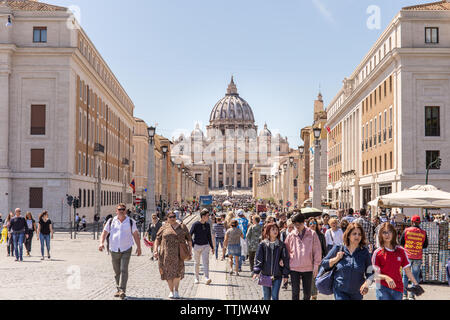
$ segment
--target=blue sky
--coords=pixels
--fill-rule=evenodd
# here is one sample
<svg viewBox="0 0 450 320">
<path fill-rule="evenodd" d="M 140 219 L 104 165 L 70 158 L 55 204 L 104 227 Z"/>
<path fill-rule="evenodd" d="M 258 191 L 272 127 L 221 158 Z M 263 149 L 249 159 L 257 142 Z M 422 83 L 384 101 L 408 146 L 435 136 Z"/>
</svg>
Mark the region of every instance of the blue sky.
<svg viewBox="0 0 450 320">
<path fill-rule="evenodd" d="M 326 107 L 341 88 L 344 77 L 349 76 L 385 28 L 402 7 L 432 1 L 404 0 L 340 0 L 116 0 L 42 0 L 48 3 L 69 7 L 74 4 L 80 8 L 81 25 L 111 68 L 135 104 L 135 116 L 142 118 L 149 124 L 158 124 L 157 132 L 169 138 L 181 131 L 191 132 L 198 121 L 204 128 L 208 123 L 210 113 L 216 102 L 224 96 L 232 73 L 240 94 L 252 107 L 257 124 L 261 130 L 266 121 L 272 131 L 288 137 L 291 147 L 295 148 L 300 142 L 299 133 L 301 128 L 313 122 L 313 102 L 318 93 L 320 85 Z M 380 6 L 381 29 L 369 29 L 366 23 L 369 18 L 367 8 L 372 5 Z"/>
</svg>

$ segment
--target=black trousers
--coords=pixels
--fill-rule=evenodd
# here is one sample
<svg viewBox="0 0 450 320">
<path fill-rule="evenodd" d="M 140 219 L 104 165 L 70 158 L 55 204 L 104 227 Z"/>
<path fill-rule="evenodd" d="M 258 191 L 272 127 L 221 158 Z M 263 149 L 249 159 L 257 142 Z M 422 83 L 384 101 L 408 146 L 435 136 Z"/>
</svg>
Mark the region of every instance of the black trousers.
<svg viewBox="0 0 450 320">
<path fill-rule="evenodd" d="M 12 234 L 8 234 L 7 243 L 7 251 L 9 255 L 14 256 L 14 245 L 13 238 Z"/>
<path fill-rule="evenodd" d="M 28 231 L 28 238 L 25 239 L 25 247 L 27 252 L 30 253 L 31 253 L 32 241 L 32 240 L 34 233 L 33 231 Z"/>
<path fill-rule="evenodd" d="M 299 300 L 300 286 L 300 280 L 302 281 L 303 293 L 303 300 L 310 300 L 311 296 L 313 272 L 302 272 L 290 271 L 292 286 L 292 300 Z"/>
<path fill-rule="evenodd" d="M 251 272 L 253 272 L 254 265 L 256 253 L 256 251 L 248 251 Z"/>
</svg>

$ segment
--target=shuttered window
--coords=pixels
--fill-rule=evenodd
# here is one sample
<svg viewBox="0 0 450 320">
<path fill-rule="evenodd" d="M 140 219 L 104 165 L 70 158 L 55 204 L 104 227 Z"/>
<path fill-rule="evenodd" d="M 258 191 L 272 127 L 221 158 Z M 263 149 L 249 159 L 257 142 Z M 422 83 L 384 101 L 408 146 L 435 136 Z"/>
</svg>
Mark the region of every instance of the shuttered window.
<svg viewBox="0 0 450 320">
<path fill-rule="evenodd" d="M 45 149 L 31 149 L 30 164 L 31 168 L 44 168 L 45 164 Z"/>
<path fill-rule="evenodd" d="M 30 188 L 29 191 L 29 208 L 43 208 L 43 188 Z"/>
<path fill-rule="evenodd" d="M 46 127 L 45 129 L 46 123 L 46 106 L 44 105 L 32 105 L 31 108 L 31 127 L 30 134 L 33 135 L 45 135 L 46 131 Z"/>
</svg>

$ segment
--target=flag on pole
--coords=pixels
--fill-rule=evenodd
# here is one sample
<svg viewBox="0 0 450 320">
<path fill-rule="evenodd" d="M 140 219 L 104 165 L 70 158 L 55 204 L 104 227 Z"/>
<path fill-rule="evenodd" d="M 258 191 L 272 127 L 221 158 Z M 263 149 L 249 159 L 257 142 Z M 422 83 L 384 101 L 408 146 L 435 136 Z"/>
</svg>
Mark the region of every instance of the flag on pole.
<svg viewBox="0 0 450 320">
<path fill-rule="evenodd" d="M 331 134 L 331 130 L 329 126 L 326 127 L 326 128 L 329 134 Z"/>
<path fill-rule="evenodd" d="M 313 190 L 311 185 L 309 185 L 309 192 L 312 192 Z"/>
<path fill-rule="evenodd" d="M 135 180 L 133 179 L 130 184 L 130 186 L 133 190 L 133 195 L 135 192 Z"/>
</svg>

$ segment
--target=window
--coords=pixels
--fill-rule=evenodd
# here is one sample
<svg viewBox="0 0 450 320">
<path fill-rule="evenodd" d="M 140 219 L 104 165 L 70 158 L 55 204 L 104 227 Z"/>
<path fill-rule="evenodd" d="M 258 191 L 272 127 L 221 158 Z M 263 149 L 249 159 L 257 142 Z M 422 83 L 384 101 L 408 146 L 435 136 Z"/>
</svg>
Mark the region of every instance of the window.
<svg viewBox="0 0 450 320">
<path fill-rule="evenodd" d="M 436 27 L 426 27 L 425 30 L 425 43 L 432 43 L 436 44 L 439 43 L 439 29 Z"/>
<path fill-rule="evenodd" d="M 29 188 L 29 208 L 43 208 L 43 188 Z"/>
<path fill-rule="evenodd" d="M 31 122 L 30 120 L 31 124 L 30 134 L 33 135 L 45 135 L 46 113 L 46 106 L 44 105 L 31 105 L 31 118 L 30 116 Z"/>
<path fill-rule="evenodd" d="M 385 152 L 384 157 L 384 170 L 387 170 L 387 155 Z"/>
<path fill-rule="evenodd" d="M 389 92 L 392 93 L 393 85 L 392 87 L 393 81 L 392 76 L 390 76 L 389 81 L 389 90 L 390 88 Z"/>
<path fill-rule="evenodd" d="M 390 155 L 390 169 L 393 169 L 393 155 L 391 150 Z"/>
<path fill-rule="evenodd" d="M 33 168 L 44 168 L 45 156 L 45 150 L 43 149 L 31 149 L 30 163 L 30 167 Z"/>
<path fill-rule="evenodd" d="M 374 169 L 375 173 L 377 170 L 377 159 L 375 156 L 374 161 L 374 167 L 375 171 Z"/>
<path fill-rule="evenodd" d="M 436 150 L 432 150 L 434 151 L 426 151 L 426 168 L 428 168 L 430 164 L 436 160 L 438 157 L 439 159 L 440 151 Z M 439 169 L 437 166 L 437 164 L 432 164 L 434 165 L 430 166 L 430 169 Z"/>
<path fill-rule="evenodd" d="M 440 136 L 440 107 L 436 106 L 438 107 L 425 107 L 425 136 Z"/>
<path fill-rule="evenodd" d="M 83 189 L 83 207 L 86 207 L 86 191 L 87 190 Z"/>
<path fill-rule="evenodd" d="M 34 27 L 33 30 L 33 42 L 36 43 L 46 43 L 47 41 L 47 27 Z"/>
</svg>

